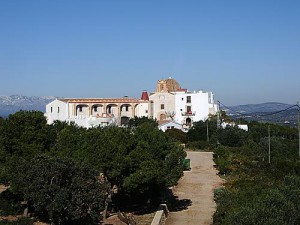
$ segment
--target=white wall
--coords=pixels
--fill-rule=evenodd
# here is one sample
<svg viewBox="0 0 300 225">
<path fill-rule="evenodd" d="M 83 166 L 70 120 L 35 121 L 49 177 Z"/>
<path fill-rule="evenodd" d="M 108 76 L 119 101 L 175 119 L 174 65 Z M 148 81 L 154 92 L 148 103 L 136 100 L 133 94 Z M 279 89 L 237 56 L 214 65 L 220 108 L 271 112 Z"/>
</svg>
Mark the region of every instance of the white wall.
<svg viewBox="0 0 300 225">
<path fill-rule="evenodd" d="M 182 124 L 185 123 L 186 118 L 191 118 L 192 122 L 194 122 L 202 120 L 206 120 L 208 117 L 210 107 L 211 107 L 209 103 L 209 97 L 208 93 L 200 91 L 198 92 L 176 92 L 175 95 L 175 110 L 176 114 L 175 117 L 175 121 Z M 187 116 L 181 114 L 187 112 L 187 106 L 191 106 L 192 115 Z M 187 103 L 187 96 L 191 96 L 191 103 Z"/>
<path fill-rule="evenodd" d="M 152 112 L 151 114 L 152 110 L 151 109 L 152 103 L 148 102 L 141 102 L 136 106 L 135 111 L 135 115 L 138 117 L 145 117 L 143 116 L 151 118 L 152 116 Z"/>
<path fill-rule="evenodd" d="M 152 102 L 153 100 L 153 118 L 159 120 L 161 114 L 167 114 L 173 112 L 175 112 L 175 95 L 167 92 L 155 92 L 157 93 L 150 94 L 149 98 Z M 161 106 L 163 104 L 164 104 L 164 108 L 162 111 Z"/>
<path fill-rule="evenodd" d="M 66 121 L 68 118 L 68 112 L 67 103 L 57 99 L 51 102 L 46 105 L 46 111 L 45 115 L 47 119 L 47 123 L 49 124 L 52 124 L 55 120 Z"/>
<path fill-rule="evenodd" d="M 169 129 L 175 128 L 176 129 L 183 130 L 182 125 L 179 124 L 171 121 L 171 122 L 166 123 L 159 126 L 158 128 L 164 132 Z"/>
</svg>

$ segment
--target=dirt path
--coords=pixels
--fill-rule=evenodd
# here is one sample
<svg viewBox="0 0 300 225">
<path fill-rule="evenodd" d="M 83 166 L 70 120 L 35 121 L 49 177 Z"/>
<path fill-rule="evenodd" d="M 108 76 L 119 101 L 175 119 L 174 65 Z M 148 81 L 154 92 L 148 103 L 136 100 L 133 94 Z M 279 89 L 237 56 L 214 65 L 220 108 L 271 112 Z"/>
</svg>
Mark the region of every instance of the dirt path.
<svg viewBox="0 0 300 225">
<path fill-rule="evenodd" d="M 166 225 L 207 225 L 212 224 L 212 217 L 215 211 L 216 205 L 213 198 L 213 190 L 217 187 L 222 184 L 222 179 L 216 175 L 217 171 L 213 166 L 214 164 L 213 157 L 213 153 L 209 152 L 187 152 L 187 158 L 191 158 L 191 171 L 187 171 L 181 179 L 178 184 L 173 190 L 174 195 L 179 197 L 178 199 L 183 205 L 186 204 L 186 209 L 177 209 L 179 211 L 171 212 L 167 220 Z"/>
</svg>

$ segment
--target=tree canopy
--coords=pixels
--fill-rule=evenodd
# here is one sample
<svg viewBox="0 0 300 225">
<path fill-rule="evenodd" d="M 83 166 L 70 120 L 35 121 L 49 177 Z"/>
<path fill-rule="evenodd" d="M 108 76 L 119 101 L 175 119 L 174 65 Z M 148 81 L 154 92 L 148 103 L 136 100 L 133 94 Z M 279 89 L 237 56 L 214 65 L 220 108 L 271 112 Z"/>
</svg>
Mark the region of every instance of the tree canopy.
<svg viewBox="0 0 300 225">
<path fill-rule="evenodd" d="M 138 197 L 143 196 L 151 200 L 159 197 L 162 192 L 168 187 L 176 184 L 183 174 L 183 162 L 186 155 L 181 146 L 177 144 L 168 136 L 157 128 L 156 121 L 146 118 L 134 118 L 128 127 L 121 127 L 111 126 L 103 128 L 97 128 L 85 129 L 71 123 L 56 121 L 52 124 L 48 125 L 44 116 L 41 112 L 33 111 L 20 111 L 1 122 L 0 131 L 0 182 L 10 183 L 15 193 L 19 193 L 38 214 L 58 224 L 76 224 L 82 218 L 94 222 L 92 212 L 102 209 L 105 193 L 110 191 L 97 184 L 94 178 L 96 173 L 102 173 L 106 176 L 110 186 L 116 185 L 119 191 L 113 201 L 123 196 L 140 201 L 144 199 Z"/>
</svg>

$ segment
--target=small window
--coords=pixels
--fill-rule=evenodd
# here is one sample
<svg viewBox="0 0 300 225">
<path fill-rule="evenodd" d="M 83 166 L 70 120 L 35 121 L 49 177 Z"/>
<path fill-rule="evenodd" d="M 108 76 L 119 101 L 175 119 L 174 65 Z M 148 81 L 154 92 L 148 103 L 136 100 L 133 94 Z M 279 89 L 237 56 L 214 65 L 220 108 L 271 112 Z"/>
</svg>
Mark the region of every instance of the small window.
<svg viewBox="0 0 300 225">
<path fill-rule="evenodd" d="M 98 111 L 97 106 L 94 106 L 94 112 L 97 112 Z"/>
<path fill-rule="evenodd" d="M 79 112 L 82 112 L 82 106 L 79 106 Z"/>
<path fill-rule="evenodd" d="M 184 99 L 185 98 L 182 98 L 182 102 Z"/>
<path fill-rule="evenodd" d="M 191 106 L 187 106 L 187 113 L 192 113 L 192 111 Z"/>
<path fill-rule="evenodd" d="M 51 114 L 53 111 L 53 107 L 51 107 L 50 111 L 51 109 Z"/>
<path fill-rule="evenodd" d="M 171 129 L 174 129 L 174 126 L 171 126 Z"/>
<path fill-rule="evenodd" d="M 165 109 L 164 104 L 161 104 L 161 110 L 164 110 Z"/>
<path fill-rule="evenodd" d="M 171 127 L 169 126 L 167 126 L 167 129 L 171 129 Z"/>
<path fill-rule="evenodd" d="M 148 110 L 145 110 L 146 115 L 148 112 Z"/>
<path fill-rule="evenodd" d="M 129 107 L 127 106 L 125 106 L 126 113 L 127 112 L 129 111 Z"/>
<path fill-rule="evenodd" d="M 185 102 L 190 103 L 191 103 L 191 96 L 187 96 L 187 101 Z"/>
<path fill-rule="evenodd" d="M 183 111 L 183 109 L 180 109 L 180 111 Z"/>
<path fill-rule="evenodd" d="M 60 109 L 58 106 L 57 111 L 58 114 L 60 110 Z"/>
</svg>

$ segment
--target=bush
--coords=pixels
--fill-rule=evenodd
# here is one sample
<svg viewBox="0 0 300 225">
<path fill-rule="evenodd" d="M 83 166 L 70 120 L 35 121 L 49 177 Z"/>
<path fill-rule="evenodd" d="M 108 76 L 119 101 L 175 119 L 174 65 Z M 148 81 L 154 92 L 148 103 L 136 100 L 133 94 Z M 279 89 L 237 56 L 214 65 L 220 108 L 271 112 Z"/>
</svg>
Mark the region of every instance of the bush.
<svg viewBox="0 0 300 225">
<path fill-rule="evenodd" d="M 187 141 L 187 134 L 181 130 L 174 128 L 173 129 L 169 129 L 165 131 L 166 135 L 173 139 L 174 140 L 175 140 L 181 143 L 186 143 Z"/>
<path fill-rule="evenodd" d="M 40 216 L 48 219 L 55 224 L 72 224 L 81 221 L 87 224 L 94 224 L 98 219 L 93 216 L 98 215 L 103 208 L 105 196 L 107 191 L 103 185 L 97 182 L 95 177 L 96 173 L 86 166 L 75 164 L 72 160 L 45 156 L 37 156 L 28 162 L 24 161 L 17 169 L 18 173 L 16 173 L 12 180 L 12 189 L 24 195 L 25 200 L 28 200 L 28 204 L 34 208 L 35 213 Z"/>
<path fill-rule="evenodd" d="M 0 221 L 0 225 L 33 225 L 34 221 L 32 219 L 28 218 L 21 218 L 16 221 L 12 221 L 4 220 Z"/>
<path fill-rule="evenodd" d="M 218 132 L 218 139 L 221 144 L 226 146 L 233 147 L 238 147 L 243 146 L 246 142 L 247 138 L 247 134 L 246 131 L 243 130 L 238 128 L 239 127 L 227 127 L 224 129 L 219 129 Z"/>
<path fill-rule="evenodd" d="M 210 150 L 210 151 L 214 149 L 215 145 L 209 142 L 205 141 L 195 141 L 193 142 L 189 142 L 187 143 L 186 148 L 196 150 Z"/>
<path fill-rule="evenodd" d="M 0 194 L 0 217 L 1 215 L 4 216 L 13 215 L 22 214 L 24 209 L 25 208 L 20 205 L 20 201 L 22 200 L 20 196 L 14 194 L 8 189 Z"/>
</svg>

